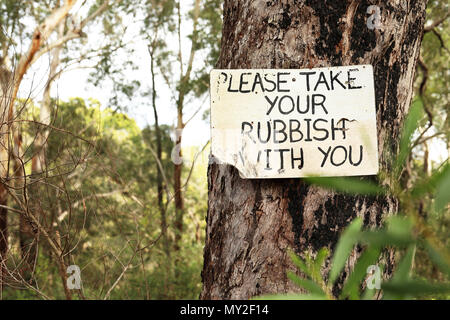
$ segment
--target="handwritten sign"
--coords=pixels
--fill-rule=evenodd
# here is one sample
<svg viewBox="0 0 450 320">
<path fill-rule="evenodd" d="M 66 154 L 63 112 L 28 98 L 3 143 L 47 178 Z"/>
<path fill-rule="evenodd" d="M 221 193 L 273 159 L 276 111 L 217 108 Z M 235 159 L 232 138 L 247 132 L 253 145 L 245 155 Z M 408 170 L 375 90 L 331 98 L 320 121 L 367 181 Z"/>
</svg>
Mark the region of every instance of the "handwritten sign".
<svg viewBox="0 0 450 320">
<path fill-rule="evenodd" d="M 267 69 L 213 70 L 210 77 L 212 153 L 215 160 L 235 166 L 243 178 L 284 178 L 314 176 L 339 176 L 372 175 L 378 173 L 378 153 L 373 68 L 369 65 L 307 69 Z"/>
</svg>

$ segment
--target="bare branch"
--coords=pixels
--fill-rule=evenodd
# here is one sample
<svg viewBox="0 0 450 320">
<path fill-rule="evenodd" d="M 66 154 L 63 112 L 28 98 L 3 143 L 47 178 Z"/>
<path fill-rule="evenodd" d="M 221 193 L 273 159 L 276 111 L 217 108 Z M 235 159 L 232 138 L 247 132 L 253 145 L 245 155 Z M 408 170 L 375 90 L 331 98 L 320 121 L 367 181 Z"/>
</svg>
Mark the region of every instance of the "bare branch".
<svg viewBox="0 0 450 320">
<path fill-rule="evenodd" d="M 450 12 L 447 12 L 443 17 L 433 22 L 429 25 L 424 27 L 424 32 L 426 33 L 431 31 L 442 24 L 450 15 Z"/>
</svg>

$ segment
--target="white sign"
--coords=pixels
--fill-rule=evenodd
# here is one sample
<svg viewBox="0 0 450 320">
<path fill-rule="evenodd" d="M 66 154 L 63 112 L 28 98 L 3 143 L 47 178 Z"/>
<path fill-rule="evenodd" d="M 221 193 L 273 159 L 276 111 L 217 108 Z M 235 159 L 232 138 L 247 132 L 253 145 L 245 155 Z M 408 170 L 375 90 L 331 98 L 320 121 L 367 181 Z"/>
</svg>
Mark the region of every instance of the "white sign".
<svg viewBox="0 0 450 320">
<path fill-rule="evenodd" d="M 210 77 L 212 154 L 216 160 L 235 166 L 243 178 L 284 178 L 314 176 L 339 176 L 372 175 L 378 173 L 378 153 L 373 69 L 371 65 L 352 66 L 306 69 L 267 69 L 213 70 Z"/>
</svg>

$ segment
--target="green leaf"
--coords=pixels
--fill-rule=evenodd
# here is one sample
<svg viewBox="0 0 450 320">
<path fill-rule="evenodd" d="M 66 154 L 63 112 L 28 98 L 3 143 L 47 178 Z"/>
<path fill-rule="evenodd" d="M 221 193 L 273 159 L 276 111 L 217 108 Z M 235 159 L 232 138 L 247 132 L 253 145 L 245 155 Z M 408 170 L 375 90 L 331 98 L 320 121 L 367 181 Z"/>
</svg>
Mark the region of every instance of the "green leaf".
<svg viewBox="0 0 450 320">
<path fill-rule="evenodd" d="M 450 278 L 450 266 L 449 259 L 444 256 L 437 250 L 427 241 L 425 241 L 424 244 L 425 249 L 426 249 L 431 260 L 439 269 L 442 272 L 449 278 Z"/>
<path fill-rule="evenodd" d="M 363 280 L 367 274 L 367 268 L 372 265 L 376 263 L 379 257 L 381 251 L 379 247 L 372 246 L 367 248 L 358 260 L 355 266 L 353 272 L 349 276 L 345 283 L 341 293 L 340 298 L 344 298 L 349 297 L 352 299 L 359 299 L 359 293 L 360 285 Z"/>
<path fill-rule="evenodd" d="M 388 218 L 386 222 L 387 228 L 387 233 L 393 236 L 403 237 L 406 238 L 411 237 L 412 230 L 414 225 L 413 221 L 411 219 L 407 218 L 398 215 L 396 216 L 392 216 Z"/>
<path fill-rule="evenodd" d="M 387 219 L 386 224 L 387 226 L 385 230 L 375 231 L 368 231 L 360 232 L 358 236 L 358 241 L 365 244 L 378 247 L 389 246 L 406 247 L 416 242 L 412 235 L 413 222 L 409 219 L 399 216 L 392 216 Z"/>
<path fill-rule="evenodd" d="M 375 294 L 376 294 L 378 290 L 374 289 L 372 289 L 366 288 L 361 298 L 361 300 L 374 300 Z"/>
<path fill-rule="evenodd" d="M 358 235 L 361 229 L 363 223 L 361 218 L 356 218 L 344 231 L 341 236 L 337 244 L 332 260 L 332 264 L 329 276 L 329 283 L 332 285 L 336 280 L 340 273 L 344 267 L 353 247 L 354 247 L 358 240 Z"/>
<path fill-rule="evenodd" d="M 289 255 L 290 257 L 295 266 L 300 270 L 306 275 L 310 277 L 312 277 L 312 272 L 307 266 L 303 260 L 293 252 L 291 251 L 290 250 Z"/>
<path fill-rule="evenodd" d="M 304 179 L 309 183 L 313 184 L 329 189 L 349 194 L 375 195 L 379 195 L 385 193 L 384 189 L 373 182 L 366 180 L 362 180 L 359 178 L 337 177 L 309 177 Z"/>
<path fill-rule="evenodd" d="M 358 236 L 358 242 L 372 246 L 382 247 L 385 246 L 395 246 L 403 248 L 415 243 L 415 241 L 411 235 L 400 235 L 392 234 L 386 231 L 363 231 Z"/>
<path fill-rule="evenodd" d="M 423 103 L 421 99 L 416 99 L 412 104 L 409 112 L 404 124 L 403 129 L 400 140 L 400 147 L 398 156 L 396 162 L 395 166 L 396 178 L 400 175 L 403 167 L 410 153 L 411 149 L 411 139 L 413 134 L 418 127 L 420 121 L 423 115 Z"/>
<path fill-rule="evenodd" d="M 314 262 L 315 268 L 320 269 L 322 266 L 325 260 L 328 256 L 329 255 L 329 251 L 328 248 L 324 247 L 325 248 L 321 248 L 318 253 Z"/>
<path fill-rule="evenodd" d="M 382 284 L 382 289 L 388 297 L 394 296 L 398 299 L 399 298 L 405 298 L 418 297 L 436 294 L 446 294 L 450 293 L 450 284 L 432 283 L 422 280 L 408 280 L 406 281 L 396 282 L 392 281 Z"/>
<path fill-rule="evenodd" d="M 448 165 L 447 165 L 439 181 L 437 186 L 437 190 L 435 198 L 435 208 L 437 212 L 439 212 L 443 210 L 447 205 L 450 201 L 450 170 Z"/>
<path fill-rule="evenodd" d="M 321 268 L 324 263 L 325 259 L 329 256 L 329 251 L 328 249 L 324 247 L 325 248 L 321 248 L 317 254 L 316 258 L 313 263 L 313 279 L 317 281 L 319 281 L 319 279 L 322 279 L 322 276 L 320 272 Z"/>
<path fill-rule="evenodd" d="M 414 256 L 415 250 L 415 246 L 410 246 L 407 251 L 405 255 L 399 264 L 391 280 L 391 283 L 399 283 L 406 282 L 410 280 L 410 274 Z M 407 298 L 405 295 L 394 292 L 384 292 L 383 298 L 387 300 L 399 300 Z"/>
<path fill-rule="evenodd" d="M 444 177 L 450 175 L 450 164 L 447 163 L 439 170 L 433 173 L 433 176 L 423 179 L 415 184 L 411 191 L 411 195 L 415 198 L 419 198 L 427 193 L 431 193 L 435 194 L 436 189 L 439 184 L 443 181 Z"/>
<path fill-rule="evenodd" d="M 320 286 L 311 280 L 305 279 L 303 279 L 299 277 L 294 273 L 288 270 L 287 274 L 288 278 L 294 283 L 301 288 L 305 289 L 314 295 L 326 295 L 323 291 Z"/>
<path fill-rule="evenodd" d="M 396 282 L 408 281 L 409 280 L 415 253 L 415 245 L 411 245 L 408 249 L 405 255 L 399 264 L 393 276 L 391 281 Z"/>
</svg>

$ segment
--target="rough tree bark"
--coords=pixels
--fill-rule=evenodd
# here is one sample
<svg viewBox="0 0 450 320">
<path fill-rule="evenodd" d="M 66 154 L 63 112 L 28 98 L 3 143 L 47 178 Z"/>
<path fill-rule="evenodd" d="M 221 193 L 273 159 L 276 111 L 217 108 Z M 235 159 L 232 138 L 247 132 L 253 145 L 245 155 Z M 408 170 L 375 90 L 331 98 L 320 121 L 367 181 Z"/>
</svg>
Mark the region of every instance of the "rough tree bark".
<svg viewBox="0 0 450 320">
<path fill-rule="evenodd" d="M 343 1 L 286 0 L 282 1 L 254 0 L 225 0 L 222 43 L 222 48 L 217 67 L 226 69 L 247 68 L 305 68 L 360 64 L 370 64 L 374 66 L 380 163 L 382 170 L 390 170 L 390 160 L 396 149 L 401 124 L 410 105 L 415 66 L 419 52 L 425 16 L 426 0 L 366 1 L 347 0 Z M 287 249 L 292 248 L 298 253 L 309 251 L 314 253 L 321 247 L 334 248 L 341 230 L 355 217 L 362 217 L 366 226 L 373 227 L 380 226 L 385 215 L 397 213 L 398 205 L 395 199 L 345 195 L 308 185 L 300 179 L 278 180 L 242 180 L 236 169 L 227 165 L 210 164 L 208 173 L 209 191 L 206 243 L 204 252 L 203 287 L 201 299 L 246 299 L 252 296 L 268 293 L 279 293 L 300 291 L 286 278 L 286 270 L 295 270 L 287 255 Z M 367 24 L 367 8 L 375 4 L 381 8 L 381 29 L 368 29 Z M 354 252 L 341 278 L 345 278 L 359 252 Z M 392 271 L 393 259 L 392 254 L 387 254 L 388 273 Z"/>
</svg>

